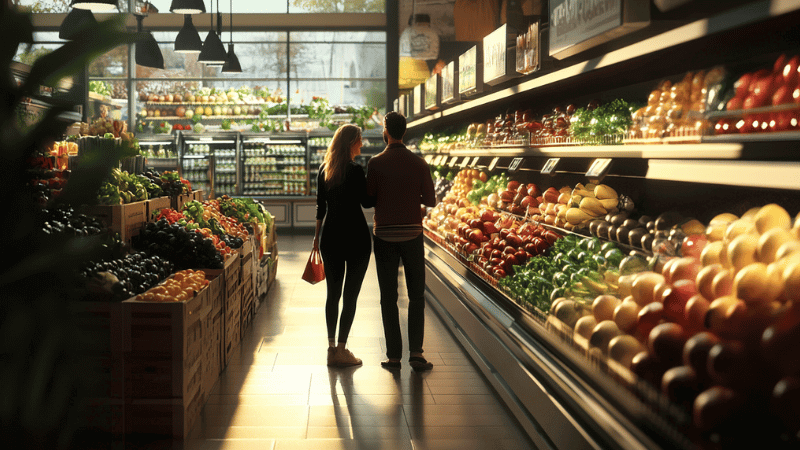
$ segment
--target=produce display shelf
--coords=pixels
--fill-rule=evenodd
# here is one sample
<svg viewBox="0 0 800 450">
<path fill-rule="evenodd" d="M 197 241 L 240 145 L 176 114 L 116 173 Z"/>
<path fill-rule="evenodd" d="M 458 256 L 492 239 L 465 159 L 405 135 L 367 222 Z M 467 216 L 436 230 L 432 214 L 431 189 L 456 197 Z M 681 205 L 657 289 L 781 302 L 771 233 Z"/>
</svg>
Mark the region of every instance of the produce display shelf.
<svg viewBox="0 0 800 450">
<path fill-rule="evenodd" d="M 154 102 L 148 101 L 143 104 L 150 106 L 161 106 L 182 105 L 205 106 L 260 106 L 267 105 L 267 103 L 246 103 L 224 102 L 167 102 Z"/>
<path fill-rule="evenodd" d="M 501 104 L 511 98 L 522 93 L 542 92 L 557 84 L 567 81 L 577 82 L 573 78 L 591 77 L 593 72 L 632 62 L 636 59 L 686 44 L 699 39 L 730 31 L 756 23 L 800 10 L 800 0 L 765 0 L 747 4 L 721 13 L 712 17 L 695 21 L 648 38 L 597 57 L 531 79 L 526 77 L 516 84 L 464 103 L 459 104 L 420 118 L 415 118 L 408 123 L 408 130 L 428 125 L 442 118 L 461 115 L 477 108 Z"/>
<path fill-rule="evenodd" d="M 522 380 L 525 390 L 506 385 L 521 382 L 502 364 L 486 361 L 493 369 L 492 378 L 499 378 L 516 399 L 516 406 L 522 405 L 548 438 L 555 442 L 554 448 L 606 448 L 651 449 L 661 448 L 690 449 L 697 448 L 677 425 L 690 423 L 690 419 L 681 411 L 671 405 L 646 383 L 640 382 L 625 386 L 631 379 L 624 372 L 600 359 L 587 355 L 584 348 L 574 342 L 559 328 L 560 322 L 548 320 L 542 311 L 518 303 L 473 270 L 463 257 L 456 256 L 426 235 L 426 267 L 439 280 L 444 280 L 453 295 L 497 336 L 519 365 L 514 370 L 523 369 L 531 381 Z M 567 416 L 579 437 L 580 445 L 561 428 L 553 425 L 546 411 L 554 407 Z M 479 360 L 497 358 L 482 347 L 486 341 L 473 342 Z M 549 405 L 536 398 L 540 388 Z"/>
<path fill-rule="evenodd" d="M 655 159 L 682 159 L 686 158 L 728 160 L 739 159 L 743 154 L 743 144 L 734 142 L 724 142 L 716 144 L 685 144 L 663 145 L 618 145 L 596 146 L 562 147 L 538 147 L 528 146 L 506 147 L 485 147 L 453 150 L 448 155 L 462 157 L 485 156 L 529 156 L 562 157 L 622 158 Z"/>
<path fill-rule="evenodd" d="M 257 115 L 240 115 L 236 116 L 220 115 L 203 115 L 203 121 L 212 120 L 250 120 L 257 119 L 260 117 Z M 148 116 L 143 119 L 146 120 L 165 121 L 188 120 L 193 120 L 187 117 L 171 116 Z"/>
</svg>

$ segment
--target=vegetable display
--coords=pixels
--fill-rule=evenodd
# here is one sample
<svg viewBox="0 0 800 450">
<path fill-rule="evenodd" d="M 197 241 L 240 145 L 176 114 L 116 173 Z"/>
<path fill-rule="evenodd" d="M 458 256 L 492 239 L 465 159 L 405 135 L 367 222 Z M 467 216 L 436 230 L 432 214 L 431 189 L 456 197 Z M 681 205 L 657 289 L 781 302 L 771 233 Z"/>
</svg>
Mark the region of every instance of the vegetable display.
<svg viewBox="0 0 800 450">
<path fill-rule="evenodd" d="M 109 283 L 111 288 L 112 299 L 118 301 L 124 300 L 146 291 L 157 284 L 171 274 L 173 270 L 173 263 L 156 255 L 150 256 L 143 252 L 136 252 L 127 255 L 123 258 L 94 262 L 80 270 L 78 275 L 85 283 L 90 291 L 98 285 Z"/>
<path fill-rule="evenodd" d="M 190 269 L 186 269 L 175 273 L 172 277 L 168 278 L 163 284 L 156 286 L 146 292 L 136 296 L 134 300 L 141 301 L 166 302 L 177 302 L 189 300 L 194 297 L 195 293 L 203 289 L 209 282 L 205 277 L 204 271 L 197 271 Z"/>
<path fill-rule="evenodd" d="M 59 206 L 49 209 L 43 210 L 44 218 L 42 231 L 46 234 L 51 235 L 82 236 L 88 236 L 100 234 L 105 230 L 101 221 L 93 217 L 78 213 L 71 207 L 67 206 Z"/>
<path fill-rule="evenodd" d="M 198 268 L 221 269 L 223 264 L 224 254 L 230 253 L 230 248 L 217 237 L 212 235 L 210 231 L 206 229 L 190 230 L 178 224 L 169 224 L 167 220 L 162 219 L 157 222 L 147 224 L 135 242 L 135 247 L 142 249 L 151 255 L 157 255 L 172 262 L 179 269 Z"/>
</svg>

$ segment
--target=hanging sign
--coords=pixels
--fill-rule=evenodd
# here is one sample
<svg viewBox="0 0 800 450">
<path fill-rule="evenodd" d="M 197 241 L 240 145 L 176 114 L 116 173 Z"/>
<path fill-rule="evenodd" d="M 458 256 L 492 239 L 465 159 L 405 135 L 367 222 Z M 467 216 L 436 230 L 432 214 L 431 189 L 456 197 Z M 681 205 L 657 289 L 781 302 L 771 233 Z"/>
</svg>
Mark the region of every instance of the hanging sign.
<svg viewBox="0 0 800 450">
<path fill-rule="evenodd" d="M 650 2 L 634 0 L 549 0 L 549 54 L 560 60 L 647 26 L 650 19 Z"/>
<path fill-rule="evenodd" d="M 441 79 L 438 74 L 434 74 L 427 79 L 424 86 L 425 88 L 425 109 L 430 110 L 438 110 L 440 106 L 440 97 L 441 93 L 440 89 L 441 85 Z"/>
<path fill-rule="evenodd" d="M 483 88 L 483 65 L 481 60 L 482 46 L 473 46 L 463 54 L 459 56 L 458 67 L 458 92 L 468 96 L 482 92 Z"/>
<path fill-rule="evenodd" d="M 460 96 L 458 88 L 459 83 L 458 74 L 458 60 L 452 61 L 442 68 L 441 77 L 441 103 L 454 103 L 460 101 Z"/>
</svg>

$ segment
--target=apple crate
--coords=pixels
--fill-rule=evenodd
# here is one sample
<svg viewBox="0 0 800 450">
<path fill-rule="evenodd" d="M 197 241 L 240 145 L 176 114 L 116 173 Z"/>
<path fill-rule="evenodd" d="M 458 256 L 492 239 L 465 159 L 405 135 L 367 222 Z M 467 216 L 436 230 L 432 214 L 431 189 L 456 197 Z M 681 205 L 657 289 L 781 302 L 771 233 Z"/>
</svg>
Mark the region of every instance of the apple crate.
<svg viewBox="0 0 800 450">
<path fill-rule="evenodd" d="M 200 388 L 202 373 L 200 369 L 202 352 L 205 318 L 209 312 L 207 287 L 187 302 L 147 302 L 131 299 L 123 302 L 124 335 L 124 361 L 126 398 L 184 398 L 189 397 Z"/>
<path fill-rule="evenodd" d="M 155 217 L 160 209 L 171 208 L 171 201 L 170 197 L 158 197 L 146 201 L 146 218 L 147 222 L 155 222 Z"/>
<path fill-rule="evenodd" d="M 123 344 L 123 311 L 122 304 L 118 302 L 102 301 L 81 301 L 69 303 L 69 309 L 77 329 L 78 346 L 79 352 L 78 357 L 74 362 L 79 365 L 81 372 L 96 375 L 86 380 L 86 388 L 83 393 L 89 397 L 120 399 L 124 397 Z"/>
<path fill-rule="evenodd" d="M 223 346 L 223 350 L 225 357 L 225 366 L 230 361 L 231 353 L 235 350 L 237 345 L 240 341 L 241 317 L 241 289 L 238 285 L 234 290 L 233 294 L 228 298 L 226 303 L 227 307 L 225 314 L 225 338 Z"/>
<path fill-rule="evenodd" d="M 198 422 L 204 402 L 202 389 L 198 389 L 192 396 L 188 397 L 165 399 L 131 399 L 126 402 L 125 409 L 125 431 L 128 435 L 135 434 L 142 434 L 168 436 L 178 439 L 185 439 L 189 434 L 193 426 Z"/>
<path fill-rule="evenodd" d="M 203 356 L 203 363 L 202 388 L 204 400 L 207 400 L 217 381 L 221 372 L 221 361 L 220 354 L 222 346 L 222 315 L 220 311 L 220 314 L 211 314 L 204 319 L 206 322 L 205 329 L 207 332 L 204 339 Z"/>
<path fill-rule="evenodd" d="M 147 208 L 146 201 L 117 205 L 96 205 L 87 207 L 85 213 L 96 217 L 102 220 L 111 231 L 120 235 L 120 239 L 124 242 L 129 242 L 132 237 L 138 235 L 147 221 Z"/>
</svg>

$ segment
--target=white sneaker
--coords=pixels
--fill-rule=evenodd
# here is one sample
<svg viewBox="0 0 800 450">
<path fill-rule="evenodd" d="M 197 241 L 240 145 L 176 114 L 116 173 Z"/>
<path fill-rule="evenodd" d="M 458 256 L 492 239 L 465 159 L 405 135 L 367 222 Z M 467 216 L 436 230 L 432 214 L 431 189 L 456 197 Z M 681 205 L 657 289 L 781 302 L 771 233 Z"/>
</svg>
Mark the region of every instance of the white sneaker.
<svg viewBox="0 0 800 450">
<path fill-rule="evenodd" d="M 336 364 L 335 365 L 339 367 L 345 367 L 362 365 L 362 360 L 354 356 L 352 352 L 346 348 L 342 348 L 336 350 L 334 358 Z"/>
<path fill-rule="evenodd" d="M 336 347 L 328 347 L 327 358 L 327 365 L 330 366 L 335 366 L 337 365 L 335 355 L 336 357 Z"/>
</svg>

